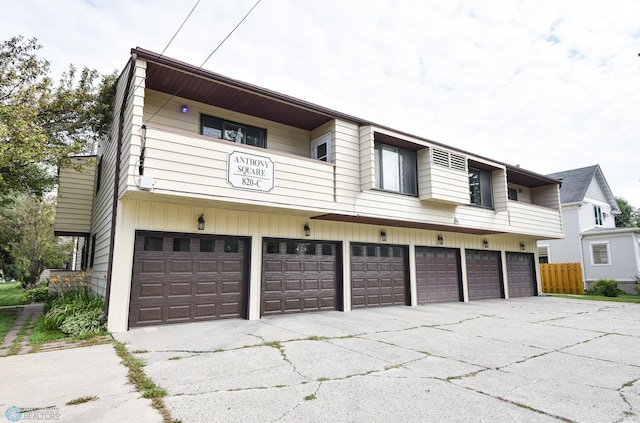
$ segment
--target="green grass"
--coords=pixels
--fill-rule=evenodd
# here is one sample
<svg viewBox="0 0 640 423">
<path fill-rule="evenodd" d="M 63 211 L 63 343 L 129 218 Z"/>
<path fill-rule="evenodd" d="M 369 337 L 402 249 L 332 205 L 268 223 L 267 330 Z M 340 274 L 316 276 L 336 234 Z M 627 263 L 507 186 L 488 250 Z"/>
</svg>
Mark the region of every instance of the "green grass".
<svg viewBox="0 0 640 423">
<path fill-rule="evenodd" d="M 2 343 L 5 337 L 9 331 L 12 327 L 19 314 L 19 309 L 6 309 L 4 310 L 0 310 L 0 344 Z"/>
<path fill-rule="evenodd" d="M 65 338 L 68 338 L 68 335 L 62 332 L 57 329 L 51 329 L 47 327 L 44 321 L 44 316 L 40 316 L 35 323 L 30 334 L 29 340 L 31 345 L 40 345 L 49 342 Z"/>
<path fill-rule="evenodd" d="M 612 302 L 635 303 L 640 304 L 640 295 L 635 295 L 623 294 L 616 297 L 610 297 L 595 295 L 580 295 L 558 294 L 550 294 L 554 297 L 576 299 L 586 300 L 607 301 Z"/>
<path fill-rule="evenodd" d="M 24 292 L 19 283 L 15 282 L 16 283 L 0 283 L 0 306 L 7 306 L 20 305 L 22 296 Z"/>
</svg>

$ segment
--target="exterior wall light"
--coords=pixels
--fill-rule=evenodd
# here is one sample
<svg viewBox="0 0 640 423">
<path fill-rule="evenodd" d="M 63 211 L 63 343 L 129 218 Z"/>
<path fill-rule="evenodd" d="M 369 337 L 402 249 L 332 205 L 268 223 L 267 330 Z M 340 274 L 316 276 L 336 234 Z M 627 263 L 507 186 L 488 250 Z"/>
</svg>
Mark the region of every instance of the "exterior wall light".
<svg viewBox="0 0 640 423">
<path fill-rule="evenodd" d="M 189 110 L 187 105 L 182 105 L 181 108 L 181 112 L 184 113 L 188 113 Z"/>
<path fill-rule="evenodd" d="M 387 241 L 387 236 L 386 229 L 385 231 L 384 229 L 380 231 L 380 237 L 382 241 Z"/>
<path fill-rule="evenodd" d="M 198 229 L 200 230 L 204 230 L 205 228 L 205 221 L 204 216 L 202 213 L 198 218 L 197 220 L 198 224 Z"/>
<path fill-rule="evenodd" d="M 485 237 L 482 241 L 482 243 L 484 247 L 484 248 L 488 248 L 489 244 L 488 240 Z"/>
<path fill-rule="evenodd" d="M 305 236 L 308 237 L 310 236 L 310 233 L 311 229 L 308 223 L 305 223 L 303 228 L 304 230 Z"/>
<path fill-rule="evenodd" d="M 439 245 L 443 245 L 444 243 L 444 239 L 442 234 L 438 234 L 437 239 Z"/>
<path fill-rule="evenodd" d="M 520 246 L 520 250 L 523 251 L 525 251 L 525 244 L 522 240 L 519 245 Z"/>
</svg>

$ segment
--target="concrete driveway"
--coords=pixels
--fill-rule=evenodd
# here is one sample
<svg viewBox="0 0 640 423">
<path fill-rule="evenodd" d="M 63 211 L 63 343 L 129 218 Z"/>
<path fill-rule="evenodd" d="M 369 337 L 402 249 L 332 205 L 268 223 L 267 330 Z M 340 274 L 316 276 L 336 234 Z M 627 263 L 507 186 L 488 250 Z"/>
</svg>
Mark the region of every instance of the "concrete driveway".
<svg viewBox="0 0 640 423">
<path fill-rule="evenodd" d="M 411 307 L 383 307 L 344 312 L 325 312 L 269 317 L 257 321 L 231 320 L 133 329 L 114 336 L 148 363 L 145 371 L 157 384 L 169 391 L 165 401 L 174 418 L 187 422 L 389 422 L 393 421 L 414 422 L 448 421 L 459 422 L 549 422 L 566 421 L 589 422 L 640 422 L 640 305 L 541 297 L 521 299 L 493 300 Z"/>
</svg>

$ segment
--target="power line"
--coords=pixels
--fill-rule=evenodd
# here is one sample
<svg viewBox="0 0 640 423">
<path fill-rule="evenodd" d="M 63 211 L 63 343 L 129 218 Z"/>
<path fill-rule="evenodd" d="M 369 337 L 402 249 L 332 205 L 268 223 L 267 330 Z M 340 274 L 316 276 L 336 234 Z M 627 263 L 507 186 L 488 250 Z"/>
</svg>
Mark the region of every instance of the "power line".
<svg viewBox="0 0 640 423">
<path fill-rule="evenodd" d="M 181 30 L 196 8 L 200 2 L 200 0 L 197 0 L 195 4 L 189 13 L 173 36 L 165 47 L 160 54 L 161 57 L 167 49 Z"/>
<path fill-rule="evenodd" d="M 201 0 L 197 0 L 195 4 L 182 23 L 171 38 L 160 54 L 156 57 L 162 57 L 164 53 L 168 48 L 174 40 L 194 11 L 199 4 Z M 135 89 L 131 92 L 135 92 L 142 84 L 146 79 L 146 75 L 134 88 Z"/>
<path fill-rule="evenodd" d="M 227 40 L 247 18 L 258 5 L 262 0 L 257 0 L 257 1 L 238 23 L 225 37 L 213 50 L 202 63 L 198 68 L 202 68 L 206 63 L 219 49 Z M 158 109 L 151 117 L 144 122 L 144 125 L 150 121 L 185 87 L 186 83 L 184 82 Z"/>
</svg>

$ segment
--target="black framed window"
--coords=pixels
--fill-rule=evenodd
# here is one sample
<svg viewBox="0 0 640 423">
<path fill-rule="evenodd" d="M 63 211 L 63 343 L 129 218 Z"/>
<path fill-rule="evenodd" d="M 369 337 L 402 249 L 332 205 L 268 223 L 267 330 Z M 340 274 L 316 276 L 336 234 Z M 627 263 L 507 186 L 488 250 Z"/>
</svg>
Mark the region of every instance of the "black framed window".
<svg viewBox="0 0 640 423">
<path fill-rule="evenodd" d="M 94 264 L 95 253 L 96 243 L 96 236 L 94 233 L 91 238 L 91 249 L 89 263 L 89 267 L 92 268 L 93 268 Z"/>
<path fill-rule="evenodd" d="M 207 136 L 248 145 L 266 148 L 266 129 L 238 123 L 203 114 L 201 117 L 201 134 Z"/>
<path fill-rule="evenodd" d="M 376 143 L 374 153 L 376 177 L 375 185 L 377 189 L 396 192 L 413 195 L 417 195 L 417 174 L 416 155 L 415 151 L 408 150 L 397 147 L 391 145 Z"/>
<path fill-rule="evenodd" d="M 472 204 L 488 208 L 493 208 L 492 181 L 491 172 L 484 170 L 473 168 L 469 168 L 468 174 L 469 178 L 470 202 Z"/>
</svg>

